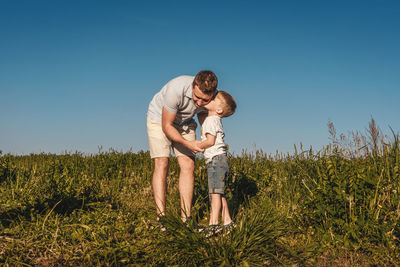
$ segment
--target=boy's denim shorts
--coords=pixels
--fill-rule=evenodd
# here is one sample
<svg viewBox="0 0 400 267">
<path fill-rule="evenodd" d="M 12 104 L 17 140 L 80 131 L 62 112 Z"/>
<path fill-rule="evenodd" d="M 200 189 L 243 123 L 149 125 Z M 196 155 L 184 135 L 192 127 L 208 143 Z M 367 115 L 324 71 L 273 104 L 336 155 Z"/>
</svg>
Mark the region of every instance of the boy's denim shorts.
<svg viewBox="0 0 400 267">
<path fill-rule="evenodd" d="M 229 172 L 229 168 L 227 156 L 225 154 L 221 154 L 221 155 L 214 156 L 211 161 L 207 164 L 208 182 L 209 190 L 209 194 L 217 193 L 218 194 L 224 194 L 225 183 L 225 179 Z"/>
</svg>

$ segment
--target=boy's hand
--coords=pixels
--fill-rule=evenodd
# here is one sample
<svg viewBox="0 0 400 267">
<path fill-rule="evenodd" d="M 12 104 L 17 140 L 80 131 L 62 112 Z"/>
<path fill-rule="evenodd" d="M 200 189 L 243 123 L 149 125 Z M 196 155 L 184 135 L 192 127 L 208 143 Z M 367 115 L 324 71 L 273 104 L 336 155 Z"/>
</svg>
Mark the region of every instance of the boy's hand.
<svg viewBox="0 0 400 267">
<path fill-rule="evenodd" d="M 194 141 L 188 141 L 187 146 L 186 144 L 187 148 L 188 148 L 194 153 L 203 152 L 204 150 L 204 149 L 200 147 L 201 141 L 197 140 L 192 140 Z"/>
<path fill-rule="evenodd" d="M 214 145 L 216 140 L 216 136 L 213 135 L 209 133 L 206 133 L 206 140 L 202 141 L 201 142 L 199 145 L 200 148 L 205 149 L 206 149 Z"/>
</svg>

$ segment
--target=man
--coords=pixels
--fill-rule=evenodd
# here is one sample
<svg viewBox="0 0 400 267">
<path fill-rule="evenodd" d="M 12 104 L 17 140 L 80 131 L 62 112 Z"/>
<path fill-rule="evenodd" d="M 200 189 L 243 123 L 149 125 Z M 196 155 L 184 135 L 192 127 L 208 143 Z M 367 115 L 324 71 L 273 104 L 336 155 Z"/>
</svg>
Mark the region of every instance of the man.
<svg viewBox="0 0 400 267">
<path fill-rule="evenodd" d="M 154 167 L 152 184 L 153 188 L 154 198 L 159 216 L 165 216 L 167 184 L 166 180 L 169 164 L 170 151 L 172 147 L 176 156 L 180 167 L 179 184 L 181 211 L 182 220 L 186 221 L 191 214 L 191 210 L 194 186 L 194 161 L 195 153 L 205 151 L 199 147 L 200 141 L 196 141 L 196 136 L 195 132 L 197 125 L 192 116 L 206 110 L 202 107 L 211 101 L 217 89 L 217 85 L 218 81 L 216 75 L 211 71 L 200 71 L 195 77 L 191 76 L 180 76 L 173 79 L 166 84 L 153 98 L 149 105 L 147 116 L 147 129 L 151 158 L 154 158 Z"/>
</svg>

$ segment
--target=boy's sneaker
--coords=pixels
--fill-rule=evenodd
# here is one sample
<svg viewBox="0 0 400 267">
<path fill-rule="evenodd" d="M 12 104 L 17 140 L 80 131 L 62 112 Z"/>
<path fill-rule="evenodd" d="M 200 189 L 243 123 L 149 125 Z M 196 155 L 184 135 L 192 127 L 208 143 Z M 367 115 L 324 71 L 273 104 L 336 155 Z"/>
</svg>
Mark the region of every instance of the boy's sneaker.
<svg viewBox="0 0 400 267">
<path fill-rule="evenodd" d="M 227 234 L 231 232 L 236 226 L 236 224 L 232 221 L 228 224 L 222 226 L 224 227 L 222 227 L 225 234 Z"/>
<path fill-rule="evenodd" d="M 216 235 L 222 231 L 224 229 L 219 225 L 211 225 L 206 228 L 205 228 L 204 232 L 207 238 L 212 236 Z"/>
<path fill-rule="evenodd" d="M 194 229 L 194 230 L 198 232 L 202 232 L 205 231 L 206 227 L 200 225 L 196 225 Z"/>
</svg>

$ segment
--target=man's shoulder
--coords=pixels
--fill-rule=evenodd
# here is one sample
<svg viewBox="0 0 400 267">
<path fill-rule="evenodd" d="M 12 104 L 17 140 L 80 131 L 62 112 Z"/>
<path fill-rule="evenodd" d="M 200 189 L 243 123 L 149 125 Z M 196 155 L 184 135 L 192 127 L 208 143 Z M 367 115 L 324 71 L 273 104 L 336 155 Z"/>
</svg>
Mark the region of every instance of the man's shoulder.
<svg viewBox="0 0 400 267">
<path fill-rule="evenodd" d="M 187 95 L 191 96 L 191 86 L 193 82 L 194 78 L 194 76 L 182 75 L 177 77 L 176 77 L 171 80 L 166 84 L 165 89 L 167 91 L 170 93 L 178 95 L 184 94 L 182 95 Z"/>
</svg>

